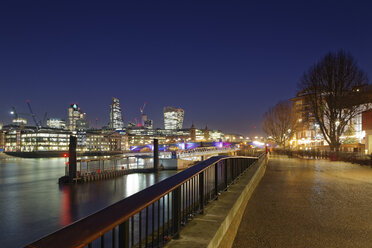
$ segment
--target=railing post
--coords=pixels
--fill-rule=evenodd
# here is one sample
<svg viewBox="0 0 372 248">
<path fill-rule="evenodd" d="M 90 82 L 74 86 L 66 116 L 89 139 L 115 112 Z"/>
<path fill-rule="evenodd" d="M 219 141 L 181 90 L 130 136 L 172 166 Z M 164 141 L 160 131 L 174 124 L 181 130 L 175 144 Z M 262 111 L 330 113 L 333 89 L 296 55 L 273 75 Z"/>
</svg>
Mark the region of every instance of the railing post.
<svg viewBox="0 0 372 248">
<path fill-rule="evenodd" d="M 230 162 L 231 177 L 231 182 L 233 182 L 234 178 L 234 172 L 235 160 L 233 157 Z"/>
<path fill-rule="evenodd" d="M 173 236 L 175 239 L 179 238 L 179 234 L 181 226 L 181 186 L 172 191 L 174 192 L 172 192 L 173 197 L 172 210 L 173 230 Z"/>
<path fill-rule="evenodd" d="M 240 175 L 240 158 L 237 159 L 236 167 L 237 165 L 236 172 L 238 178 Z"/>
<path fill-rule="evenodd" d="M 200 206 L 200 213 L 203 214 L 204 214 L 204 171 L 199 174 L 199 192 L 200 204 L 199 202 Z"/>
<path fill-rule="evenodd" d="M 72 183 L 74 178 L 76 178 L 77 165 L 76 156 L 77 138 L 74 136 L 70 135 L 69 152 L 69 182 Z"/>
<path fill-rule="evenodd" d="M 154 139 L 153 144 L 153 164 L 155 172 L 157 172 L 159 168 L 159 146 L 158 139 Z"/>
<path fill-rule="evenodd" d="M 217 200 L 218 198 L 218 169 L 220 162 L 216 163 L 215 164 L 215 194 Z"/>
<path fill-rule="evenodd" d="M 225 187 L 227 190 L 228 184 L 228 177 L 227 172 L 228 174 L 228 169 L 229 159 L 225 159 L 224 162 L 225 167 L 224 170 Z"/>
<path fill-rule="evenodd" d="M 119 241 L 119 248 L 129 248 L 129 220 L 128 220 L 123 223 L 119 225 L 119 233 L 118 237 Z"/>
</svg>

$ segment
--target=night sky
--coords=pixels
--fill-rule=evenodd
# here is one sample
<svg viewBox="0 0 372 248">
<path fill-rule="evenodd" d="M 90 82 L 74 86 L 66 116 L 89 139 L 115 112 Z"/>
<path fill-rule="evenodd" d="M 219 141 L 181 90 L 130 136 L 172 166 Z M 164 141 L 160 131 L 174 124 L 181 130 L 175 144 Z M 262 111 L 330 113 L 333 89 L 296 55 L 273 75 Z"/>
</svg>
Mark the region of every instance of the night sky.
<svg viewBox="0 0 372 248">
<path fill-rule="evenodd" d="M 98 117 L 100 127 L 109 121 L 109 107 L 112 95 L 120 99 L 126 124 L 140 114 L 139 107 L 147 101 L 146 113 L 155 123 L 155 127 L 163 127 L 162 112 L 164 106 L 182 107 L 185 111 L 185 127 L 191 126 L 192 121 L 198 127 L 208 127 L 230 133 L 239 133 L 247 135 L 257 135 L 261 133 L 260 123 L 263 113 L 277 102 L 294 97 L 302 73 L 329 51 L 344 49 L 351 52 L 368 75 L 372 78 L 372 5 L 364 1 L 295 1 L 291 2 L 275 1 L 155 1 L 99 2 L 87 1 L 12 1 L 0 2 L 0 121 L 8 124 L 11 120 L 9 113 L 12 105 L 20 112 L 28 112 L 26 102 L 29 98 L 40 119 L 47 111 L 49 117 L 67 118 L 67 107 L 72 103 L 78 103 L 92 123 Z"/>
</svg>

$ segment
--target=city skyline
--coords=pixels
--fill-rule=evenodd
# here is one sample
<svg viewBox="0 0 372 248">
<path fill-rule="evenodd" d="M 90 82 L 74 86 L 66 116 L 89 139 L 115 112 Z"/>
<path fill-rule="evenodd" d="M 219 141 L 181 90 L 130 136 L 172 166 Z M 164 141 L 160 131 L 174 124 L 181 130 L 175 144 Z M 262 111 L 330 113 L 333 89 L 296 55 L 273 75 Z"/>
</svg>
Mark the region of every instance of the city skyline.
<svg viewBox="0 0 372 248">
<path fill-rule="evenodd" d="M 125 122 L 140 116 L 139 107 L 147 101 L 146 112 L 154 122 L 155 127 L 161 127 L 163 106 L 177 106 L 187 111 L 184 127 L 193 124 L 200 127 L 207 125 L 212 128 L 251 136 L 262 133 L 260 126 L 263 113 L 279 101 L 289 99 L 295 96 L 300 78 L 304 71 L 327 52 L 342 49 L 351 52 L 368 75 L 372 75 L 372 50 L 369 45 L 372 41 L 371 28 L 370 3 L 325 2 L 297 3 L 226 3 L 220 2 L 204 3 L 121 3 L 112 5 L 88 4 L 65 1 L 57 5 L 49 3 L 37 6 L 25 1 L 23 5 L 8 2 L 2 4 L 0 20 L 4 24 L 1 28 L 0 65 L 2 69 L 0 76 L 3 88 L 0 100 L 0 122 L 9 123 L 11 106 L 15 106 L 21 112 L 28 112 L 25 100 L 30 99 L 35 112 L 41 117 L 45 111 L 51 117 L 66 118 L 65 108 L 71 103 L 78 103 L 92 122 L 98 117 L 100 127 L 109 123 L 108 110 L 111 96 L 120 98 L 123 114 L 128 117 Z"/>
<path fill-rule="evenodd" d="M 41 127 L 46 127 L 48 126 L 47 122 L 52 121 L 52 126 L 55 125 L 55 121 L 64 121 L 68 125 L 73 122 L 75 117 L 73 117 L 72 111 L 75 110 L 78 112 L 76 119 L 82 119 L 87 120 L 91 129 L 98 128 L 102 128 L 106 127 L 115 130 L 120 130 L 119 126 L 123 125 L 123 128 L 130 127 L 130 124 L 136 124 L 135 127 L 145 127 L 141 122 L 141 114 L 145 116 L 146 120 L 147 120 L 147 117 L 152 117 L 151 112 L 149 116 L 147 111 L 140 110 L 141 113 L 133 118 L 128 118 L 125 120 L 124 114 L 120 106 L 120 99 L 116 97 L 112 97 L 112 102 L 109 106 L 108 114 L 109 116 L 107 123 L 101 123 L 96 125 L 95 121 L 97 121 L 93 117 L 89 117 L 87 113 L 80 108 L 81 106 L 76 102 L 69 104 L 65 116 L 51 116 L 45 115 L 48 117 L 42 125 Z M 0 122 L 5 125 L 12 124 L 15 118 L 14 109 L 18 110 L 17 116 L 19 115 L 18 119 L 26 119 L 27 122 L 26 125 L 31 126 L 35 126 L 32 119 L 32 114 L 28 113 L 26 109 L 20 113 L 19 112 L 17 107 L 12 106 L 11 110 L 9 112 L 9 118 L 8 122 Z M 155 124 L 155 128 L 165 129 L 165 117 L 163 116 L 161 122 L 156 125 Z M 161 109 L 162 110 L 161 114 L 164 115 L 165 109 L 172 109 L 181 110 L 183 114 L 183 108 L 166 106 Z M 112 121 L 118 121 L 117 119 L 120 114 L 121 123 L 112 125 Z M 172 128 L 175 129 L 182 129 L 183 125 L 182 124 L 184 120 L 182 114 L 182 120 L 179 128 Z M 70 127 L 67 129 L 73 130 L 76 128 L 74 127 Z M 40 119 L 39 114 L 35 113 L 36 117 Z M 75 126 L 76 126 L 76 123 L 71 125 Z"/>
</svg>

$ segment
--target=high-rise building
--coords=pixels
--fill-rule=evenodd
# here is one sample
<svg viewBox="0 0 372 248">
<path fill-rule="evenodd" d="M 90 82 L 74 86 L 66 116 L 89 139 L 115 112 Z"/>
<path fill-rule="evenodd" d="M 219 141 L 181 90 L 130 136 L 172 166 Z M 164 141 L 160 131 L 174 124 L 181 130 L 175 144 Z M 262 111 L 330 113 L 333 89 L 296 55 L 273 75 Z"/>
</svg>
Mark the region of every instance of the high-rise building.
<svg viewBox="0 0 372 248">
<path fill-rule="evenodd" d="M 111 129 L 120 130 L 122 130 L 124 127 L 124 123 L 120 105 L 119 99 L 112 97 L 112 103 L 110 106 L 110 121 L 109 125 Z"/>
<path fill-rule="evenodd" d="M 180 108 L 169 107 L 165 107 L 163 113 L 164 111 L 164 125 L 165 129 L 171 129 L 173 130 L 178 129 L 182 129 L 183 122 L 184 116 L 184 110 Z"/>
<path fill-rule="evenodd" d="M 27 125 L 27 119 L 19 117 L 18 117 L 16 118 L 15 118 L 12 120 L 13 124 L 20 126 L 24 126 Z"/>
<path fill-rule="evenodd" d="M 2 131 L 3 125 L 2 121 L 1 123 L 0 121 L 0 149 L 4 149 L 5 145 L 5 131 Z"/>
<path fill-rule="evenodd" d="M 65 120 L 63 120 L 55 118 L 51 118 L 47 120 L 47 127 L 57 129 L 66 129 L 66 124 Z"/>
<path fill-rule="evenodd" d="M 86 113 L 83 113 L 77 104 L 71 104 L 71 105 L 68 109 L 68 124 L 69 130 L 74 131 L 78 130 L 77 129 L 77 121 L 80 120 L 85 120 L 86 116 Z"/>
<path fill-rule="evenodd" d="M 144 127 L 150 129 L 154 128 L 153 127 L 153 120 L 149 120 L 149 119 L 144 122 Z"/>
</svg>

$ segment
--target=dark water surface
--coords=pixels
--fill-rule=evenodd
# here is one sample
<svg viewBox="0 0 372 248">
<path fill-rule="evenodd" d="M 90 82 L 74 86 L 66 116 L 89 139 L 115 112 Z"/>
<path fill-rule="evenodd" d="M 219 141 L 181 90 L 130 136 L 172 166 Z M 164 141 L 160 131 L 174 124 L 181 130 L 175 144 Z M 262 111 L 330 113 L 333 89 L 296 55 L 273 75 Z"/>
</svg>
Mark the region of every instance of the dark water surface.
<svg viewBox="0 0 372 248">
<path fill-rule="evenodd" d="M 162 171 L 157 174 L 132 174 L 112 179 L 70 186 L 60 186 L 57 182 L 59 177 L 64 174 L 64 158 L 34 159 L 13 158 L 0 154 L 0 239 L 1 247 L 20 247 L 90 214 L 137 192 L 176 173 L 176 171 Z"/>
</svg>

